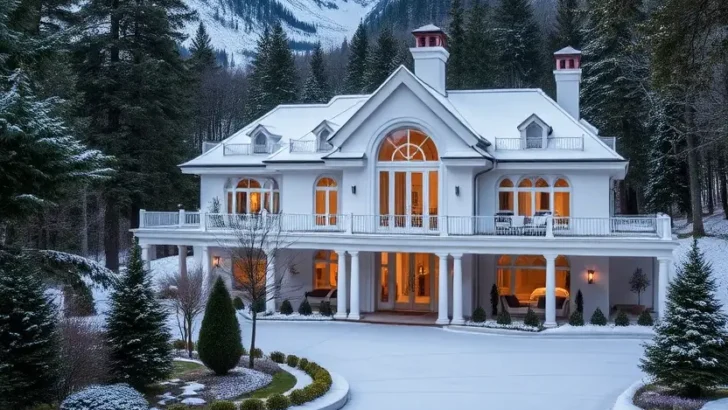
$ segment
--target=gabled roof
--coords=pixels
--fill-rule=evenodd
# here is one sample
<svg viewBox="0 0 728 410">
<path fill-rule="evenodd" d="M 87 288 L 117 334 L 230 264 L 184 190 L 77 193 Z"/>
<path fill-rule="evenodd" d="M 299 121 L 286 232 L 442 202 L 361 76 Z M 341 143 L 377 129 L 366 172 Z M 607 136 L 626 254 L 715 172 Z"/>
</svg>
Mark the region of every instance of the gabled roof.
<svg viewBox="0 0 728 410">
<path fill-rule="evenodd" d="M 582 53 L 581 51 L 569 46 L 566 47 L 561 49 L 555 52 L 554 55 L 581 55 Z"/>
<path fill-rule="evenodd" d="M 432 24 L 427 24 L 412 31 L 412 33 L 421 33 L 440 32 L 445 32 L 442 29 Z"/>
<path fill-rule="evenodd" d="M 518 125 L 517 129 L 520 131 L 524 131 L 532 122 L 536 122 L 543 127 L 549 130 L 549 134 L 551 131 L 551 127 L 536 114 L 534 113 L 527 117 L 522 123 Z"/>
</svg>

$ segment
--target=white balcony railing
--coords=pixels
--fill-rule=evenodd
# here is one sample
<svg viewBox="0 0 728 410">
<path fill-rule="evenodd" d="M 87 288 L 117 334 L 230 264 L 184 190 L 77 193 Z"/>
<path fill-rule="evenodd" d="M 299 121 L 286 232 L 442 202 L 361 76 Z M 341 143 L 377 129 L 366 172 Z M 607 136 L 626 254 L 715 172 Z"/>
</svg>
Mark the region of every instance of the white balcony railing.
<svg viewBox="0 0 728 410">
<path fill-rule="evenodd" d="M 513 150 L 536 149 L 544 149 L 542 139 L 527 139 L 525 140 L 521 138 L 495 138 L 495 150 Z M 563 150 L 583 150 L 584 146 L 584 139 L 582 135 L 581 137 L 569 137 L 547 138 L 547 145 L 546 149 Z"/>
<path fill-rule="evenodd" d="M 289 150 L 291 153 L 300 152 L 327 152 L 333 149 L 333 147 L 330 143 L 314 140 L 293 140 L 289 142 Z"/>
<path fill-rule="evenodd" d="M 616 151 L 616 137 L 600 137 L 601 141 L 605 143 L 607 146 Z"/>
<path fill-rule="evenodd" d="M 592 217 L 510 216 L 379 215 L 327 214 L 323 215 L 307 214 L 257 214 L 253 215 L 194 212 L 149 212 L 142 210 L 140 214 L 140 229 L 195 229 L 206 231 L 264 230 L 289 233 L 324 232 L 358 234 L 467 236 L 517 236 L 521 237 L 538 236 L 547 238 L 564 237 L 650 237 L 671 240 L 671 218 L 665 215 L 647 216 Z"/>
<path fill-rule="evenodd" d="M 236 155 L 245 155 L 268 154 L 278 151 L 281 147 L 280 143 L 260 144 L 252 144 L 248 143 L 242 144 L 229 144 L 223 143 L 223 155 L 227 156 Z"/>
</svg>

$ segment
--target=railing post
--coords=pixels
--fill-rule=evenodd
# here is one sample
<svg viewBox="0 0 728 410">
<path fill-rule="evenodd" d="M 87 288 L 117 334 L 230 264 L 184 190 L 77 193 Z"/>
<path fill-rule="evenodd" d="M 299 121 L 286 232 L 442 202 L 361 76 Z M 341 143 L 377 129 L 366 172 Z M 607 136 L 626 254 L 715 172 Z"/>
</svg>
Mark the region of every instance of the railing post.
<svg viewBox="0 0 728 410">
<path fill-rule="evenodd" d="M 661 226 L 662 232 L 661 239 L 666 240 L 672 240 L 671 225 L 671 219 L 667 214 L 662 213 L 657 216 L 658 225 L 663 225 Z"/>
<path fill-rule="evenodd" d="M 553 231 L 553 215 L 547 215 L 546 224 L 546 238 L 554 238 Z"/>
<path fill-rule="evenodd" d="M 206 229 L 207 214 L 205 211 L 201 211 L 199 212 L 200 222 L 200 230 L 204 232 Z"/>
<path fill-rule="evenodd" d="M 178 224 L 179 226 L 183 226 L 185 223 L 185 210 L 183 209 L 179 209 L 179 217 Z"/>
<path fill-rule="evenodd" d="M 146 210 L 144 209 L 140 209 L 139 212 L 139 226 L 140 228 L 144 228 L 145 226 L 145 218 Z"/>
<path fill-rule="evenodd" d="M 353 213 L 351 213 L 347 216 L 349 220 L 347 224 L 346 233 L 350 234 L 353 233 L 353 229 L 354 217 Z"/>
</svg>

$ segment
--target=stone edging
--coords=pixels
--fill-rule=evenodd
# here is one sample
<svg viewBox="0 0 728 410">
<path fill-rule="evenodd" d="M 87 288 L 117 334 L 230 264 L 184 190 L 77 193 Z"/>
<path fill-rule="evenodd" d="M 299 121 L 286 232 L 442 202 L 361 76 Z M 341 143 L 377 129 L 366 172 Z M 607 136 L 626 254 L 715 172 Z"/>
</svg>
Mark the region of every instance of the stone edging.
<svg viewBox="0 0 728 410">
<path fill-rule="evenodd" d="M 646 384 L 641 380 L 634 383 L 629 387 L 622 393 L 618 397 L 615 403 L 612 408 L 612 410 L 642 410 L 633 404 L 633 398 L 636 392 Z"/>
<path fill-rule="evenodd" d="M 293 318 L 289 319 L 277 318 L 271 318 L 270 316 L 262 315 L 257 316 L 257 321 L 276 322 L 281 323 L 285 322 L 310 323 L 326 323 L 333 322 L 335 318 L 331 317 L 316 319 L 305 319 Z M 247 313 L 247 309 L 237 311 L 240 316 L 244 319 L 248 321 L 252 321 L 252 317 Z"/>
<path fill-rule="evenodd" d="M 628 332 L 602 333 L 588 332 L 580 333 L 578 332 L 550 333 L 548 329 L 538 332 L 491 328 L 470 326 L 458 325 L 443 326 L 444 330 L 453 332 L 464 333 L 481 334 L 520 337 L 527 337 L 563 339 L 588 339 L 592 338 L 605 339 L 631 339 L 650 340 L 654 336 L 651 334 Z"/>
<path fill-rule="evenodd" d="M 298 389 L 302 389 L 307 386 L 313 383 L 313 379 L 308 374 L 301 370 L 297 368 L 292 367 L 285 364 L 278 363 L 278 366 L 285 371 L 293 375 L 296 379 L 296 383 L 294 387 L 283 393 L 288 396 L 292 390 Z"/>
</svg>

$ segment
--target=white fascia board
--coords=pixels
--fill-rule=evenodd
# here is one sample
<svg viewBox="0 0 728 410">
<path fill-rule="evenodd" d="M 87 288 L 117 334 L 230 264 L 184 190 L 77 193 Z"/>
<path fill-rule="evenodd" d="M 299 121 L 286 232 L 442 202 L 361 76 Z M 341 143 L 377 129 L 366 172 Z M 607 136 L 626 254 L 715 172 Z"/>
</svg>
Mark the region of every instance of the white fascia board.
<svg viewBox="0 0 728 410">
<path fill-rule="evenodd" d="M 493 164 L 492 160 L 484 157 L 476 158 L 459 158 L 455 157 L 445 158 L 441 157 L 440 161 L 445 165 L 449 167 L 491 167 Z M 474 152 L 474 154 L 478 154 Z"/>
<path fill-rule="evenodd" d="M 267 169 L 265 164 L 257 165 L 245 166 L 206 166 L 181 167 L 182 174 L 201 175 L 222 175 L 239 174 L 254 175 L 271 173 L 270 169 Z"/>
<path fill-rule="evenodd" d="M 335 158 L 331 159 L 325 159 L 325 164 L 327 168 L 360 168 L 366 166 L 366 162 L 364 158 L 352 159 Z"/>
<path fill-rule="evenodd" d="M 574 170 L 583 172 L 596 171 L 610 171 L 615 177 L 621 174 L 626 174 L 627 161 L 570 160 L 546 162 L 544 161 L 539 162 L 524 160 L 525 161 L 513 160 L 507 161 L 497 161 L 497 168 L 501 170 L 517 171 L 521 170 L 526 171 L 553 171 Z"/>
</svg>

